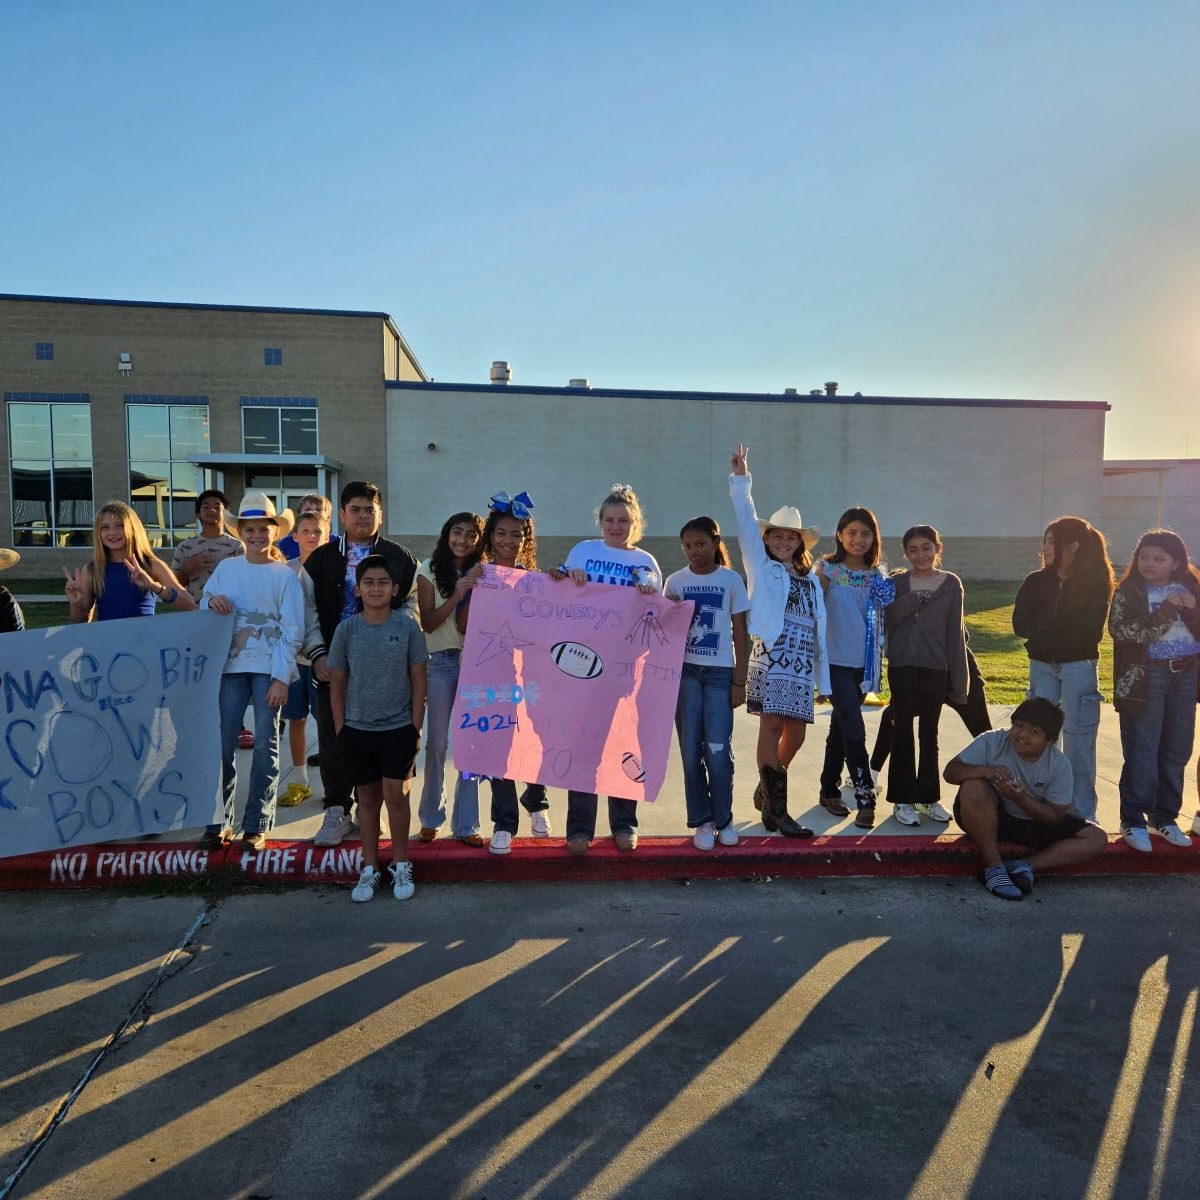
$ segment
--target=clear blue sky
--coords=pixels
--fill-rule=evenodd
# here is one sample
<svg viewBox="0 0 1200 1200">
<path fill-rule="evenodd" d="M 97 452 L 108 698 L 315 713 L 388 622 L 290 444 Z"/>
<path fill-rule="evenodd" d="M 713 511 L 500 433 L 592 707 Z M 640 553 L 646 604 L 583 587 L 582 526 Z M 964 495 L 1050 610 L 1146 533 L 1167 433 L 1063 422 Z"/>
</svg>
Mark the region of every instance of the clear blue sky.
<svg viewBox="0 0 1200 1200">
<path fill-rule="evenodd" d="M 661 0 L 317 3 L 7 0 L 0 12 L 0 64 L 5 113 L 0 129 L 0 290 L 123 298 L 379 309 L 392 313 L 428 372 L 440 380 L 484 382 L 492 358 L 511 359 L 517 382 L 554 385 L 584 374 L 597 386 L 779 391 L 837 379 L 849 393 L 1108 400 L 1110 457 L 1200 456 L 1200 3 L 992 0 L 751 3 Z"/>
</svg>

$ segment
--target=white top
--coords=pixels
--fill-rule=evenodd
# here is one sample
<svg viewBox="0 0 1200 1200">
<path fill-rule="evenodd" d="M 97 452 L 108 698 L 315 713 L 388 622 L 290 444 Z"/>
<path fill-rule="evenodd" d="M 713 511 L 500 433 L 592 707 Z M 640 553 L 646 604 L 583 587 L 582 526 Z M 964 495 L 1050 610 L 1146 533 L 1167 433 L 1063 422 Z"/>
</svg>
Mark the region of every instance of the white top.
<svg viewBox="0 0 1200 1200">
<path fill-rule="evenodd" d="M 569 569 L 582 568 L 586 573 L 589 581 L 624 586 L 635 586 L 640 582 L 653 582 L 656 590 L 662 591 L 662 574 L 656 559 L 649 553 L 636 547 L 626 549 L 609 547 L 602 539 L 590 539 L 579 543 L 570 551 L 564 565 Z M 653 580 L 644 573 L 647 569 L 653 573 Z"/>
<path fill-rule="evenodd" d="M 684 662 L 689 664 L 732 668 L 734 664 L 732 633 L 732 615 L 749 611 L 750 603 L 746 588 L 740 576 L 728 567 L 719 566 L 709 574 L 697 574 L 689 566 L 672 574 L 666 581 L 663 594 L 674 600 L 691 600 L 695 606 L 684 655 Z"/>
<path fill-rule="evenodd" d="M 441 651 L 462 649 L 464 639 L 457 626 L 457 608 L 455 608 L 437 628 L 424 632 L 429 654 Z M 416 578 L 423 578 L 430 583 L 433 591 L 435 607 L 440 607 L 448 598 L 442 595 L 432 571 L 430 558 L 420 562 Z"/>
<path fill-rule="evenodd" d="M 296 656 L 301 643 L 305 619 L 303 590 L 296 576 L 286 563 L 272 561 L 264 564 L 252 564 L 243 557 L 227 558 L 217 565 L 204 588 L 202 605 L 208 608 L 214 595 L 226 595 L 234 609 L 234 629 L 224 673 L 261 673 L 287 684 L 297 679 Z"/>
<path fill-rule="evenodd" d="M 737 522 L 739 543 L 748 584 L 750 603 L 748 623 L 750 633 L 771 647 L 782 631 L 791 575 L 785 564 L 772 559 L 766 551 L 751 493 L 751 475 L 729 477 L 730 494 Z M 817 694 L 828 695 L 831 691 L 826 643 L 826 617 L 823 593 L 819 580 L 809 571 L 800 581 L 810 589 L 813 609 L 816 619 L 815 641 L 817 658 L 814 668 L 814 680 Z"/>
</svg>

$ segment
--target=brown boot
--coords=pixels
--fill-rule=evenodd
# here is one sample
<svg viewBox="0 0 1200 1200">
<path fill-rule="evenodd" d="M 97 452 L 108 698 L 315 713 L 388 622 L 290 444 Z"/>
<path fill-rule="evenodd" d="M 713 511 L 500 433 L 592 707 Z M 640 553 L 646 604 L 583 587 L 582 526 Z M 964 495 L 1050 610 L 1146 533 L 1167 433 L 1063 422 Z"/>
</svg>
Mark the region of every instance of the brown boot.
<svg viewBox="0 0 1200 1200">
<path fill-rule="evenodd" d="M 753 804 L 756 810 L 761 812 L 763 808 L 764 798 L 764 790 L 761 780 L 756 786 L 752 798 Z"/>
<path fill-rule="evenodd" d="M 784 837 L 801 838 L 812 837 L 813 831 L 797 823 L 787 812 L 787 777 L 784 771 L 765 765 L 760 768 L 761 785 L 764 793 L 762 813 L 762 823 L 769 832 L 780 832 Z"/>
</svg>

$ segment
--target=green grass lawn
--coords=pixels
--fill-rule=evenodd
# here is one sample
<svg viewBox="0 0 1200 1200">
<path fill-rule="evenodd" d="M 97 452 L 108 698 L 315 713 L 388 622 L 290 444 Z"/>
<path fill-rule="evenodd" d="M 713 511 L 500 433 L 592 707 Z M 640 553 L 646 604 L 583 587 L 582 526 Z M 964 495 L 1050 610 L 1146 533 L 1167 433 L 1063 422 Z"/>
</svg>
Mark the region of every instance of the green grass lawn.
<svg viewBox="0 0 1200 1200">
<path fill-rule="evenodd" d="M 1006 581 L 964 581 L 966 597 L 966 624 L 970 634 L 970 644 L 980 664 L 991 703 L 1016 704 L 1023 698 L 1028 674 L 1028 660 L 1021 642 L 1011 631 L 1012 603 L 1018 584 Z M 63 602 L 28 604 L 23 608 L 29 628 L 40 628 L 67 623 L 69 606 Z M 11 581 L 10 591 L 27 594 L 62 594 L 62 582 L 51 579 Z M 1101 657 L 1100 670 L 1101 690 L 1107 693 L 1112 677 L 1112 645 L 1107 633 L 1100 647 Z"/>
</svg>

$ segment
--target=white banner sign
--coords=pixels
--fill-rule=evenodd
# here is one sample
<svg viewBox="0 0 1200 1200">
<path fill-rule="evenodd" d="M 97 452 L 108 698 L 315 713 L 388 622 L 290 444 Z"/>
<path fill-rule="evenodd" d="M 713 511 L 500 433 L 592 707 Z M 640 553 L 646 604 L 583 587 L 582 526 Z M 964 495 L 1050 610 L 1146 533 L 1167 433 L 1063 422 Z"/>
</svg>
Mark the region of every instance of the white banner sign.
<svg viewBox="0 0 1200 1200">
<path fill-rule="evenodd" d="M 0 635 L 0 726 L 0 857 L 202 826 L 220 821 L 219 685 L 232 631 L 232 618 L 199 612 L 68 626 Z"/>
</svg>

